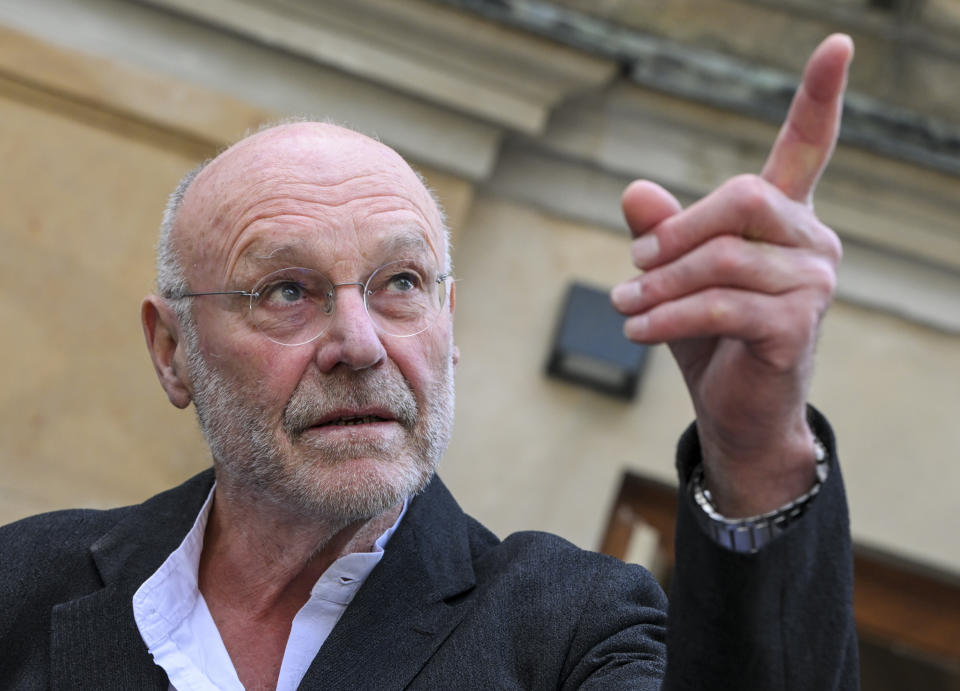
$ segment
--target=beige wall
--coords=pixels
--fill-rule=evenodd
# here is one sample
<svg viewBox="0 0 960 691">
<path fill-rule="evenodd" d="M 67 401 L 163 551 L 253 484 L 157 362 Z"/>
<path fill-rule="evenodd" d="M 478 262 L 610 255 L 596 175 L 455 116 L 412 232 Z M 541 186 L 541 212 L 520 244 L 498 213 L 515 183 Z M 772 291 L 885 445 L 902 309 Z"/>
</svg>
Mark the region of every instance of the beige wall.
<svg viewBox="0 0 960 691">
<path fill-rule="evenodd" d="M 842 303 L 835 304 L 825 322 L 811 399 L 824 410 L 837 430 L 851 508 L 852 526 L 855 538 L 957 571 L 960 567 L 960 502 L 957 497 L 960 477 L 960 337 L 919 326 L 904 319 Z"/>
<path fill-rule="evenodd" d="M 206 464 L 206 456 L 190 412 L 174 411 L 157 384 L 145 350 L 139 324 L 139 299 L 151 290 L 153 244 L 165 195 L 195 159 L 193 155 L 138 136 L 129 136 L 11 98 L 0 98 L 0 205 L 5 210 L 0 224 L 0 313 L 5 335 L 0 344 L 0 522 L 43 510 L 68 506 L 106 506 L 135 500 L 174 483 Z"/>
<path fill-rule="evenodd" d="M 279 114 L 189 83 L 47 46 L 19 44 L 4 33 L 0 42 L 0 161 L 0 203 L 0 311 L 5 337 L 0 343 L 0 523 L 41 510 L 71 506 L 108 506 L 138 501 L 207 465 L 209 456 L 190 413 L 168 405 L 147 358 L 138 321 L 139 300 L 151 287 L 155 234 L 166 195 L 186 169 L 257 122 Z M 544 377 L 543 371 L 559 305 L 568 282 L 577 279 L 608 287 L 630 274 L 626 236 L 560 219 L 492 193 L 475 191 L 474 183 L 434 167 L 419 166 L 444 200 L 453 226 L 457 283 L 458 411 L 453 443 L 440 471 L 466 508 L 500 534 L 528 528 L 554 531 L 585 547 L 594 547 L 622 468 L 629 467 L 671 480 L 674 443 L 693 413 L 667 349 L 654 348 L 637 402 L 627 404 Z M 960 338 L 881 313 L 838 303 L 826 321 L 812 400 L 830 416 L 839 434 L 857 538 L 932 563 L 960 570 L 960 544 L 954 538 L 960 470 L 954 462 L 960 443 Z"/>
</svg>

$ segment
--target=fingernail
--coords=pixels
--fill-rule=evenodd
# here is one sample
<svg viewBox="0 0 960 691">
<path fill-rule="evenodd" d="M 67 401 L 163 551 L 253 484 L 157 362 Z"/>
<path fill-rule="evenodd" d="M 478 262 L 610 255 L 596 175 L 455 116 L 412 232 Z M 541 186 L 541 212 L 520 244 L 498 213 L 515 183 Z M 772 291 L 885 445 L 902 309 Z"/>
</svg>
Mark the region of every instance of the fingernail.
<svg viewBox="0 0 960 691">
<path fill-rule="evenodd" d="M 640 282 L 636 281 L 628 281 L 615 286 L 611 292 L 611 299 L 615 307 L 626 310 L 630 309 L 638 302 L 642 292 L 642 286 Z"/>
<path fill-rule="evenodd" d="M 660 251 L 658 237 L 653 232 L 640 237 L 632 243 L 631 254 L 634 263 L 638 268 L 642 268 L 658 257 Z"/>
</svg>

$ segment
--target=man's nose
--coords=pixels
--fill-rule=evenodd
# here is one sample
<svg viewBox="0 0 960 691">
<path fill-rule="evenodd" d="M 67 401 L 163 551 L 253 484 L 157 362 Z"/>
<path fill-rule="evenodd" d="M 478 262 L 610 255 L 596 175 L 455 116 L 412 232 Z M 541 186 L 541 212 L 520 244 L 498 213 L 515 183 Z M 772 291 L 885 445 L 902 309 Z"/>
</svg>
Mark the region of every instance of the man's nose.
<svg viewBox="0 0 960 691">
<path fill-rule="evenodd" d="M 384 358 L 386 353 L 375 326 L 366 308 L 363 297 L 364 283 L 339 283 L 334 285 L 333 311 L 330 324 L 319 340 L 316 357 L 321 371 L 326 371 L 340 364 L 358 370 L 374 366 Z"/>
</svg>

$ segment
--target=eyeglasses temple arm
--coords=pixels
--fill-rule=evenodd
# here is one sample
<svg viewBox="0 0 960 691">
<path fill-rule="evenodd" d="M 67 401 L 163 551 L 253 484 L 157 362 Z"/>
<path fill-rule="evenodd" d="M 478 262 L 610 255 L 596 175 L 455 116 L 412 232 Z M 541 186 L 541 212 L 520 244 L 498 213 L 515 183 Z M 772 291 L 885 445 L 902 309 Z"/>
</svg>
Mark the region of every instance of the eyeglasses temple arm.
<svg viewBox="0 0 960 691">
<path fill-rule="evenodd" d="M 179 299 L 191 297 L 214 295 L 239 295 L 247 297 L 258 297 L 259 294 L 240 290 L 235 290 L 231 291 L 221 291 L 185 293 L 180 295 L 168 296 L 167 299 Z"/>
</svg>

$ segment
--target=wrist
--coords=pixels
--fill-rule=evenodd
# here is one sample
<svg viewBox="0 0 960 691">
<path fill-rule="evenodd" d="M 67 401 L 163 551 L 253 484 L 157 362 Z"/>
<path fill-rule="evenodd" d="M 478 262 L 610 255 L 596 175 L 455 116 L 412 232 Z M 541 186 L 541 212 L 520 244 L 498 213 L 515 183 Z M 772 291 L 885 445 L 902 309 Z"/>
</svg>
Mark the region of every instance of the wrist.
<svg viewBox="0 0 960 691">
<path fill-rule="evenodd" d="M 775 509 L 760 514 L 737 518 L 728 517 L 717 509 L 710 490 L 705 486 L 703 465 L 694 468 L 688 484 L 688 491 L 699 509 L 695 511 L 695 516 L 702 530 L 716 543 L 728 550 L 740 553 L 755 553 L 781 534 L 802 516 L 819 492 L 829 473 L 829 463 L 826 447 L 814 436 L 815 468 L 815 481 L 809 489 Z"/>
<path fill-rule="evenodd" d="M 713 504 L 720 513 L 729 518 L 756 516 L 775 510 L 808 491 L 817 481 L 817 461 L 821 454 L 822 446 L 803 419 L 787 433 L 782 432 L 761 444 L 731 448 L 701 435 L 703 484 L 710 492 Z"/>
</svg>

